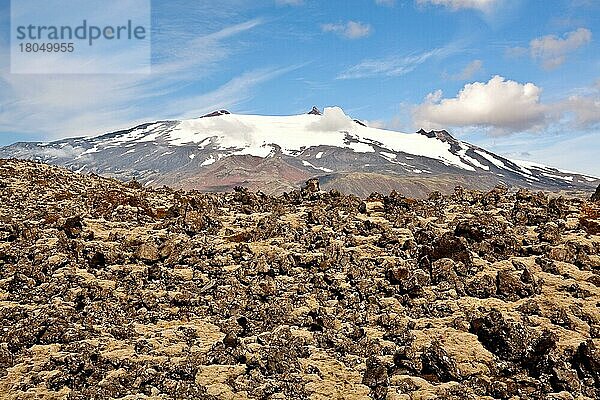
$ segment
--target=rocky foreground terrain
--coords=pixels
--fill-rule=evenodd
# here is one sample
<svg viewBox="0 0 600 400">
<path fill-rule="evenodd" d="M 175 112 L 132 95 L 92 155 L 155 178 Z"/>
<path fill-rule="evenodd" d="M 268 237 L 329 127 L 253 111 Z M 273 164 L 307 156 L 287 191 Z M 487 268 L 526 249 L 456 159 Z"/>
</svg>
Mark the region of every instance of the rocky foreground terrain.
<svg viewBox="0 0 600 400">
<path fill-rule="evenodd" d="M 367 199 L 319 190 L 314 180 L 304 188 L 275 198 L 239 188 L 233 193 L 211 194 L 144 188 L 135 182 L 127 184 L 31 162 L 0 161 L 0 398 L 8 399 L 432 399 L 436 398 L 559 399 L 600 398 L 600 203 L 524 191 L 510 192 L 500 187 L 486 193 L 456 189 L 454 195 L 431 194 L 427 200 L 414 200 L 395 193 L 371 196 Z"/>
</svg>

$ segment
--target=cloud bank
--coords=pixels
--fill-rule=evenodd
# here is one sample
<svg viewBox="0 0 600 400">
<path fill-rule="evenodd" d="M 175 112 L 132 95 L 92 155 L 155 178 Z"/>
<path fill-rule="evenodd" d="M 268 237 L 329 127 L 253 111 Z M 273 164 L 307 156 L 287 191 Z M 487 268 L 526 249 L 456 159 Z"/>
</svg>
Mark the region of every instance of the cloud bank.
<svg viewBox="0 0 600 400">
<path fill-rule="evenodd" d="M 377 5 L 386 6 L 390 7 L 395 5 L 396 1 L 397 0 L 375 0 L 375 2 Z"/>
<path fill-rule="evenodd" d="M 494 76 L 487 82 L 476 82 L 465 85 L 454 98 L 444 98 L 441 90 L 428 94 L 423 103 L 413 108 L 412 115 L 415 127 L 429 129 L 454 128 L 483 128 L 485 132 L 494 135 L 502 135 L 528 131 L 533 132 L 546 128 L 560 131 L 579 130 L 587 130 L 600 128 L 600 83 L 582 89 L 580 94 L 573 95 L 550 103 L 541 102 L 542 89 L 532 83 L 521 83 L 506 79 L 501 76 Z"/>
<path fill-rule="evenodd" d="M 472 78 L 477 74 L 482 71 L 483 67 L 483 62 L 480 60 L 474 60 L 464 67 L 464 69 L 457 74 L 448 76 L 453 80 L 468 80 Z"/>
<path fill-rule="evenodd" d="M 406 56 L 394 56 L 378 59 L 366 59 L 338 74 L 337 79 L 355 79 L 377 77 L 385 76 L 390 77 L 404 75 L 413 71 L 420 65 L 432 59 L 442 59 L 459 51 L 459 47 L 453 43 L 443 47 L 420 53 L 413 54 Z"/>
<path fill-rule="evenodd" d="M 563 104 L 563 108 L 574 115 L 575 127 L 582 129 L 586 129 L 600 127 L 600 93 L 596 93 L 588 96 L 584 96 L 578 95 L 569 97 Z"/>
<path fill-rule="evenodd" d="M 455 98 L 443 98 L 442 91 L 430 93 L 424 103 L 414 109 L 413 116 L 416 125 L 427 129 L 432 128 L 455 127 L 482 127 L 489 128 L 493 134 L 504 134 L 519 131 L 534 130 L 544 126 L 546 117 L 547 107 L 540 102 L 541 89 L 532 83 L 523 84 L 506 79 L 500 76 L 495 76 L 486 83 L 478 82 L 465 85 Z"/>
<path fill-rule="evenodd" d="M 462 9 L 473 9 L 478 10 L 484 12 L 490 12 L 500 2 L 497 0 L 417 0 L 417 5 L 430 5 L 443 6 L 455 11 Z"/>
<path fill-rule="evenodd" d="M 568 54 L 591 42 L 592 38 L 592 32 L 588 29 L 584 28 L 580 28 L 574 31 L 569 32 L 562 37 L 554 35 L 549 35 L 534 39 L 530 43 L 530 51 L 532 58 L 541 62 L 544 68 L 551 69 L 558 67 L 564 63 Z"/>
<path fill-rule="evenodd" d="M 371 26 L 360 22 L 353 21 L 349 21 L 345 23 L 332 24 L 332 23 L 322 25 L 321 28 L 323 32 L 330 32 L 339 35 L 348 39 L 357 39 L 365 37 L 371 34 L 372 30 Z"/>
<path fill-rule="evenodd" d="M 351 118 L 347 116 L 341 108 L 337 107 L 328 107 L 324 109 L 322 117 L 318 121 L 311 124 L 308 129 L 312 131 L 326 132 L 335 131 L 341 131 L 348 130 L 355 126 L 355 122 Z"/>
<path fill-rule="evenodd" d="M 241 23 L 230 25 L 207 35 L 185 38 L 185 44 L 176 51 L 168 47 L 158 47 L 151 75 L 136 74 L 90 75 L 27 75 L 11 74 L 8 65 L 0 65 L 0 132 L 17 132 L 21 134 L 43 134 L 49 139 L 75 135 L 86 135 L 108 131 L 159 118 L 179 118 L 188 113 L 197 116 L 216 107 L 227 108 L 238 105 L 251 98 L 254 88 L 289 71 L 287 67 L 258 69 L 240 73 L 211 91 L 178 94 L 184 87 L 201 81 L 211 75 L 218 65 L 229 58 L 237 49 L 230 44 L 230 39 L 250 31 L 263 24 L 262 19 L 253 19 Z M 159 106 L 160 100 L 174 96 L 178 99 Z M 0 55 L 8 54 L 9 49 L 0 43 Z"/>
<path fill-rule="evenodd" d="M 274 2 L 278 5 L 289 5 L 294 6 L 303 5 L 305 1 L 301 0 L 277 0 Z"/>
</svg>

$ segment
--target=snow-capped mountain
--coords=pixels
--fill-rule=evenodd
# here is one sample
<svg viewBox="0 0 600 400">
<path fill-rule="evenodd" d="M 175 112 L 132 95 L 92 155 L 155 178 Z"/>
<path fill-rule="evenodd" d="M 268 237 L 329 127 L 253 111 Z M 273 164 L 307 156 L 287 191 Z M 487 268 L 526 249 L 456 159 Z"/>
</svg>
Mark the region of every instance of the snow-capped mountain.
<svg viewBox="0 0 600 400">
<path fill-rule="evenodd" d="M 196 119 L 154 122 L 92 138 L 72 138 L 49 143 L 17 143 L 0 149 L 0 157 L 32 159 L 64 166 L 80 172 L 91 172 L 127 180 L 134 178 L 147 185 L 158 186 L 166 185 L 188 189 L 211 190 L 228 190 L 237 185 L 247 186 L 269 192 L 279 192 L 297 187 L 298 183 L 310 177 L 319 176 L 325 188 L 336 188 L 362 195 L 375 191 L 402 190 L 412 195 L 424 194 L 431 190 L 448 190 L 459 184 L 468 187 L 485 189 L 501 183 L 511 186 L 556 190 L 593 189 L 600 181 L 593 177 L 560 170 L 537 164 L 508 160 L 476 146 L 457 140 L 445 131 L 403 133 L 370 127 L 361 121 L 350 118 L 340 108 L 326 108 L 323 113 L 314 107 L 308 114 L 288 116 L 235 115 L 223 109 Z"/>
</svg>

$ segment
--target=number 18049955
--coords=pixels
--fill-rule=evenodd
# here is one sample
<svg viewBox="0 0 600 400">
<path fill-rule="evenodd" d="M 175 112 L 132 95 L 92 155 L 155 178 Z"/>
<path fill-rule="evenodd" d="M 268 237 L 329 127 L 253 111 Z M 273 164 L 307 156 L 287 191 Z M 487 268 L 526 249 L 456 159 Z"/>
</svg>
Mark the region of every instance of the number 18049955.
<svg viewBox="0 0 600 400">
<path fill-rule="evenodd" d="M 70 53 L 74 52 L 75 48 L 73 43 L 20 43 L 19 48 L 22 53 L 36 53 L 40 52 L 55 53 Z"/>
</svg>

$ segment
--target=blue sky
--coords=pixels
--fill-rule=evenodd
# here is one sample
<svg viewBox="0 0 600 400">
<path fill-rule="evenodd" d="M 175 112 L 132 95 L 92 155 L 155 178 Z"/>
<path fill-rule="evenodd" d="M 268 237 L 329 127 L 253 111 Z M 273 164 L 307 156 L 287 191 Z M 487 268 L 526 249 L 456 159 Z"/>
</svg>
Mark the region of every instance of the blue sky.
<svg viewBox="0 0 600 400">
<path fill-rule="evenodd" d="M 340 106 L 349 114 L 375 125 L 403 131 L 413 131 L 419 128 L 446 128 L 459 138 L 513 158 L 530 160 L 600 176 L 600 85 L 600 2 L 593 0 L 366 0 L 345 1 L 281 0 L 223 0 L 219 2 L 199 0 L 152 1 L 152 75 L 11 75 L 8 55 L 10 11 L 9 0 L 0 0 L 0 145 L 22 140 L 48 140 L 68 136 L 92 135 L 150 120 L 192 117 L 221 107 L 238 113 L 289 114 L 306 112 L 312 106 Z"/>
</svg>

